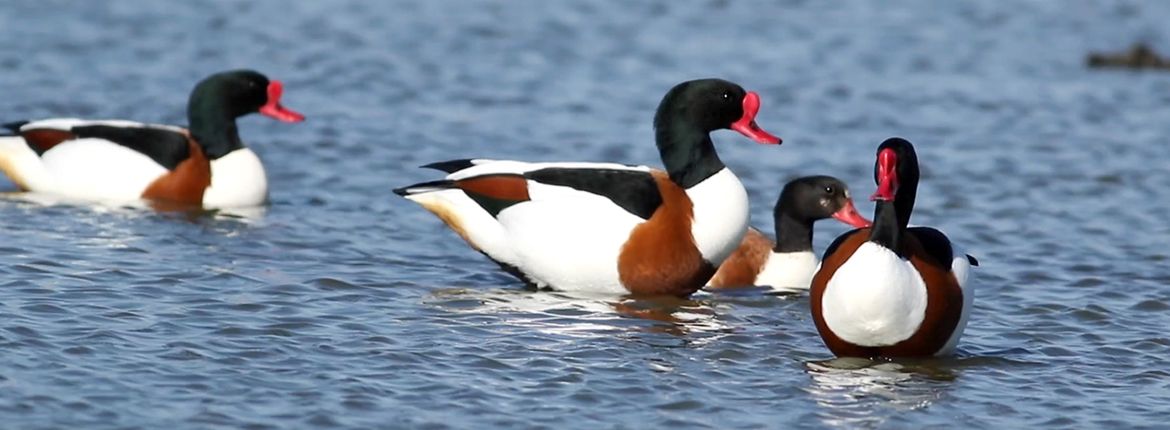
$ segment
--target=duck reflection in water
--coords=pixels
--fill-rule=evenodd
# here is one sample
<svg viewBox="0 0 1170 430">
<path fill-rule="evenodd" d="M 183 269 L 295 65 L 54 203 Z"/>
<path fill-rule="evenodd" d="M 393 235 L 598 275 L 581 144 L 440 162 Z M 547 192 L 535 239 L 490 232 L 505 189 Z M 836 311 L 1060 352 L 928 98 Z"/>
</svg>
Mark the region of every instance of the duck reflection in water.
<svg viewBox="0 0 1170 430">
<path fill-rule="evenodd" d="M 700 299 L 685 299 L 666 296 L 652 297 L 615 297 L 611 295 L 524 290 L 509 287 L 489 290 L 478 288 L 450 288 L 436 290 L 432 295 L 431 303 L 450 311 L 464 313 L 470 312 L 509 315 L 508 320 L 546 332 L 590 337 L 612 335 L 614 330 L 683 336 L 701 333 L 707 334 L 730 332 L 731 327 L 719 318 L 715 303 Z"/>
<path fill-rule="evenodd" d="M 811 361 L 805 363 L 806 373 L 813 379 L 808 389 L 813 399 L 822 407 L 815 414 L 826 425 L 850 428 L 866 428 L 878 426 L 899 413 L 926 408 L 942 397 L 960 375 L 955 369 L 947 363 L 955 360 L 916 360 L 876 361 L 858 358 L 838 358 L 833 360 Z"/>
<path fill-rule="evenodd" d="M 268 205 L 246 206 L 227 208 L 206 208 L 200 205 L 178 202 L 142 200 L 134 201 L 93 201 L 38 192 L 0 192 L 0 200 L 29 205 L 35 207 L 67 206 L 92 210 L 94 214 L 109 213 L 122 213 L 132 216 L 154 213 L 166 217 L 194 223 L 210 220 L 229 219 L 245 223 L 254 223 L 262 220 L 267 215 Z"/>
</svg>

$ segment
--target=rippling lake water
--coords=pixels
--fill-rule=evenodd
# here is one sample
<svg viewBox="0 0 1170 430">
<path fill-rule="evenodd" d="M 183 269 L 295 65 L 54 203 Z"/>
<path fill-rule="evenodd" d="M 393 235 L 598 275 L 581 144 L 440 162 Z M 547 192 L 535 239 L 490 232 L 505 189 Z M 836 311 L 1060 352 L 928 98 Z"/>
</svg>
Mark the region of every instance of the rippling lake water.
<svg viewBox="0 0 1170 430">
<path fill-rule="evenodd" d="M 190 1 L 186 2 L 10 0 L 0 14 L 0 120 L 61 116 L 108 117 L 183 124 L 188 91 L 197 80 L 217 70 L 251 66 L 285 82 L 285 104 L 308 115 L 307 122 L 290 126 L 255 116 L 240 121 L 243 138 L 267 161 L 272 205 L 247 216 L 190 216 L 0 198 L 0 428 L 871 428 L 1164 427 L 1170 412 L 1170 234 L 1170 162 L 1170 73 L 1088 70 L 1082 64 L 1088 51 L 1121 49 L 1140 39 L 1170 51 L 1170 3 L 1129 1 L 1007 2 L 619 1 Z M 537 160 L 594 160 L 659 165 L 649 121 L 664 91 L 682 79 L 726 77 L 762 94 L 760 125 L 786 139 L 781 148 L 759 146 L 726 131 L 715 136 L 722 159 L 741 176 L 752 198 L 754 223 L 771 232 L 771 206 L 783 180 L 806 174 L 831 174 L 846 180 L 860 197 L 872 192 L 873 150 L 885 137 L 900 135 L 916 143 L 924 170 L 914 222 L 941 227 L 980 259 L 976 307 L 956 358 L 918 361 L 833 360 L 814 332 L 805 295 L 775 296 L 757 290 L 697 295 L 690 301 L 652 301 L 528 291 L 472 250 L 425 211 L 389 190 L 436 176 L 415 166 L 432 161 L 475 156 Z M 814 240 L 820 251 L 843 227 L 822 224 Z"/>
</svg>

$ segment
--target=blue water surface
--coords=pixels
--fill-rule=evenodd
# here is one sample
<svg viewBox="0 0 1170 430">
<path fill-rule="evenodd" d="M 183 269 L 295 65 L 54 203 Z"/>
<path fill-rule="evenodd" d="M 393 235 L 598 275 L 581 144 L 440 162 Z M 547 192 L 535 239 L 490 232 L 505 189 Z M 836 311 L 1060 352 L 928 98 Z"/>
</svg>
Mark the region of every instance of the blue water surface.
<svg viewBox="0 0 1170 430">
<path fill-rule="evenodd" d="M 285 104 L 309 116 L 294 126 L 254 116 L 239 121 L 243 137 L 267 163 L 272 205 L 251 213 L 196 215 L 37 201 L 9 195 L 0 204 L 0 428 L 559 428 L 1159 428 L 1170 414 L 1170 226 L 1170 163 L 1170 73 L 1088 70 L 1083 61 L 1089 51 L 1122 49 L 1139 40 L 1170 52 L 1170 2 L 1102 1 L 1036 2 L 588 1 L 136 1 L 7 0 L 0 10 L 0 121 L 70 115 L 184 124 L 187 93 L 196 81 L 215 71 L 248 66 L 285 82 Z M 725 77 L 761 94 L 760 125 L 785 139 L 781 147 L 758 146 L 729 131 L 715 134 L 721 158 L 742 178 L 752 198 L 754 223 L 770 232 L 771 206 L 783 182 L 796 176 L 828 173 L 848 181 L 859 198 L 872 192 L 873 149 L 890 135 L 915 141 L 924 170 L 914 222 L 942 228 L 979 258 L 976 308 L 956 358 L 916 361 L 833 360 L 814 332 L 805 295 L 702 293 L 687 301 L 645 300 L 528 291 L 466 245 L 425 210 L 389 192 L 395 187 L 437 177 L 418 164 L 461 157 L 608 161 L 659 166 L 650 121 L 662 93 L 679 81 L 703 77 Z M 821 250 L 844 226 L 820 225 L 815 243 Z"/>
</svg>

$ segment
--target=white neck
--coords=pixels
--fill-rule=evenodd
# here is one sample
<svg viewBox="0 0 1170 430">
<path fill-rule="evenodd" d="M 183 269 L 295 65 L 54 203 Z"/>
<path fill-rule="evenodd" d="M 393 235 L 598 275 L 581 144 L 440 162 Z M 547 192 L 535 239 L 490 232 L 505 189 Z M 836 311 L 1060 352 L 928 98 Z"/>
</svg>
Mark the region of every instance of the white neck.
<svg viewBox="0 0 1170 430">
<path fill-rule="evenodd" d="M 725 168 L 685 191 L 692 201 L 694 216 L 692 226 L 692 233 L 700 253 L 708 262 L 718 266 L 737 248 L 748 228 L 749 216 L 747 193 L 739 179 L 729 169 Z"/>
</svg>

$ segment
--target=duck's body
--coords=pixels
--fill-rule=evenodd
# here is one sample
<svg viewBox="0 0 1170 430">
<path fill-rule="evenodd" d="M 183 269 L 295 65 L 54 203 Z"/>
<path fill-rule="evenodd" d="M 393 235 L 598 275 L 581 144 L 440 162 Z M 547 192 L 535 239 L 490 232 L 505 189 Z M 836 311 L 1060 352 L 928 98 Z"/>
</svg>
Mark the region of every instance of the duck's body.
<svg viewBox="0 0 1170 430">
<path fill-rule="evenodd" d="M 813 226 L 816 221 L 830 217 L 855 227 L 866 227 L 870 222 L 858 214 L 845 184 L 838 179 L 827 176 L 809 176 L 790 181 L 784 187 L 774 207 L 776 238 L 775 243 L 755 228 L 750 228 L 735 251 L 721 266 L 707 285 L 712 288 L 729 288 L 749 286 L 768 286 L 781 291 L 807 290 L 820 262 L 812 247 Z"/>
<path fill-rule="evenodd" d="M 879 188 L 874 198 L 878 202 L 872 227 L 855 230 L 838 237 L 828 249 L 822 265 L 812 282 L 810 301 L 813 318 L 825 344 L 837 356 L 882 357 L 917 357 L 949 354 L 954 350 L 965 327 L 973 302 L 974 292 L 970 285 L 969 271 L 975 260 L 957 249 L 944 234 L 931 227 L 907 227 L 915 197 L 918 178 L 917 158 L 909 142 L 894 137 L 879 146 L 877 169 Z"/>
<path fill-rule="evenodd" d="M 293 122 L 304 118 L 280 105 L 281 84 L 252 71 L 234 71 L 213 75 L 196 86 L 189 105 L 190 129 L 120 120 L 90 120 L 63 118 L 21 122 L 6 125 L 14 135 L 0 137 L 0 169 L 22 190 L 46 193 L 84 200 L 119 202 L 141 199 L 214 208 L 252 206 L 264 203 L 267 197 L 266 173 L 257 155 L 241 143 L 235 124 L 235 117 L 257 111 L 282 121 Z"/>
<path fill-rule="evenodd" d="M 738 247 L 719 267 L 716 273 L 708 282 L 708 288 L 721 289 L 755 286 L 767 286 L 777 290 L 791 290 L 806 289 L 820 262 L 819 257 L 810 250 L 805 251 L 780 252 L 775 250 L 775 242 L 757 229 L 750 227 Z"/>
<path fill-rule="evenodd" d="M 405 187 L 395 191 L 436 214 L 471 245 L 520 278 L 536 286 L 567 290 L 686 296 L 702 286 L 740 241 L 748 225 L 747 194 L 738 178 L 717 159 L 708 132 L 728 126 L 766 144 L 780 141 L 754 125 L 758 97 L 727 81 L 706 80 L 681 84 L 665 96 L 655 121 L 659 146 L 668 170 L 606 163 L 531 163 L 490 160 L 457 160 L 427 166 L 450 172 L 444 180 Z"/>
</svg>

